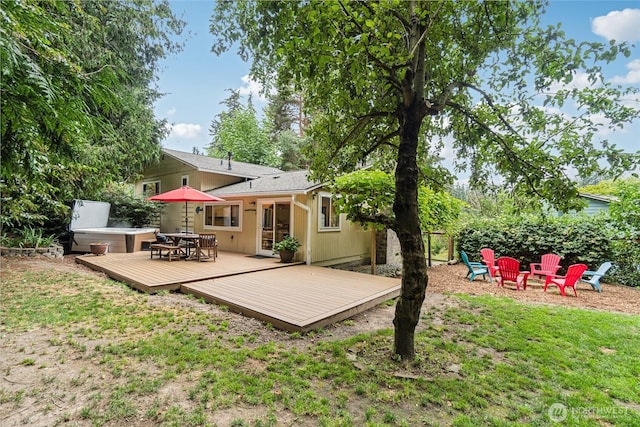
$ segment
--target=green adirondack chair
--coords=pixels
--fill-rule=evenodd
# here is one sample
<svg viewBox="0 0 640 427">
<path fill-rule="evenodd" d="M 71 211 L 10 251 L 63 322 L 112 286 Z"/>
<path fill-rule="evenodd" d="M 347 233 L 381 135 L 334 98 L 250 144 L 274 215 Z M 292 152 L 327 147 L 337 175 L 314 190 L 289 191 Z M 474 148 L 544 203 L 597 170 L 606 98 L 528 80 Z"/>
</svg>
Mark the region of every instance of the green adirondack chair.
<svg viewBox="0 0 640 427">
<path fill-rule="evenodd" d="M 464 251 L 460 251 L 462 261 L 466 265 L 468 269 L 468 274 L 464 277 L 468 277 L 470 281 L 473 281 L 476 276 L 482 275 L 483 279 L 486 280 L 486 275 L 489 275 L 489 281 L 492 281 L 491 275 L 487 266 L 479 262 L 470 262 L 468 256 Z"/>
</svg>

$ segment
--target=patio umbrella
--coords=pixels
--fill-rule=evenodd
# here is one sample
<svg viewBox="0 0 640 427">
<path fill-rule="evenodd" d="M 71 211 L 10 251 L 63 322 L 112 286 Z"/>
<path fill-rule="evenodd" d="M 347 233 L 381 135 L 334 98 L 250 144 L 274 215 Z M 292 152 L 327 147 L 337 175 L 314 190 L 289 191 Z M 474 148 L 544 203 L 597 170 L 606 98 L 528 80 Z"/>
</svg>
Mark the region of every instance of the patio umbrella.
<svg viewBox="0 0 640 427">
<path fill-rule="evenodd" d="M 185 232 L 188 232 L 188 202 L 204 202 L 225 201 L 224 199 L 211 195 L 188 186 L 184 186 L 164 193 L 158 194 L 148 198 L 148 200 L 154 201 L 171 202 L 185 202 Z"/>
</svg>

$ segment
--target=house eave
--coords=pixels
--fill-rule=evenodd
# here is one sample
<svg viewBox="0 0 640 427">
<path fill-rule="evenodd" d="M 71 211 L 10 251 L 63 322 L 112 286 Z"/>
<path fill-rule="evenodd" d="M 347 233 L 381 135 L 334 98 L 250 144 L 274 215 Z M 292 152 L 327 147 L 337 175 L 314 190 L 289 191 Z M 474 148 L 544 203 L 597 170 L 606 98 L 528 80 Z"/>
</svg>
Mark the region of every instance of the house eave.
<svg viewBox="0 0 640 427">
<path fill-rule="evenodd" d="M 613 196 L 607 196 L 588 193 L 585 193 L 579 192 L 579 196 L 585 198 L 596 200 L 609 203 L 615 202 L 619 200 L 617 197 Z"/>
</svg>

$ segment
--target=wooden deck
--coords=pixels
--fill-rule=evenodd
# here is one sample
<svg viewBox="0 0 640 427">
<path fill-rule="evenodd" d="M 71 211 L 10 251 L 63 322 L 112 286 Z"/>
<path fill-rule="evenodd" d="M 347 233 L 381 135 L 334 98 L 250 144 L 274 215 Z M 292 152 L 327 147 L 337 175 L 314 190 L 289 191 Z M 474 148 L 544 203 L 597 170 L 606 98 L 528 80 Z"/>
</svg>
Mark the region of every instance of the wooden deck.
<svg viewBox="0 0 640 427">
<path fill-rule="evenodd" d="M 150 259 L 148 251 L 123 254 L 108 254 L 104 256 L 85 255 L 77 258 L 77 262 L 105 273 L 113 279 L 124 282 L 141 291 L 152 293 L 162 290 L 176 290 L 198 296 L 209 302 L 227 306 L 232 310 L 263 321 L 284 330 L 304 332 L 349 318 L 382 302 L 398 296 L 400 291 L 400 280 L 322 267 L 304 265 L 300 263 L 282 264 L 275 258 L 256 259 L 245 255 L 222 252 L 216 262 L 176 261 L 169 262 L 165 259 Z"/>
</svg>

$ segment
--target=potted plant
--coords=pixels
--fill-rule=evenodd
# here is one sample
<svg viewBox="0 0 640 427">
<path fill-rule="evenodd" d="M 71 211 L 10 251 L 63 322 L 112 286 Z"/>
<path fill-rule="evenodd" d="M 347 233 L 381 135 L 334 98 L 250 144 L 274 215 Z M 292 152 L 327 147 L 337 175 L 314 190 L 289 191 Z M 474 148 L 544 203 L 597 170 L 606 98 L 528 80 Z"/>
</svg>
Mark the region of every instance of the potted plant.
<svg viewBox="0 0 640 427">
<path fill-rule="evenodd" d="M 273 253 L 279 253 L 282 263 L 287 263 L 292 261 L 295 253 L 301 245 L 297 239 L 290 235 L 289 235 L 279 242 L 278 242 L 273 245 Z"/>
<path fill-rule="evenodd" d="M 98 255 L 104 255 L 108 252 L 109 243 L 97 242 L 93 242 L 95 243 L 90 243 L 90 249 L 93 254 Z"/>
</svg>

